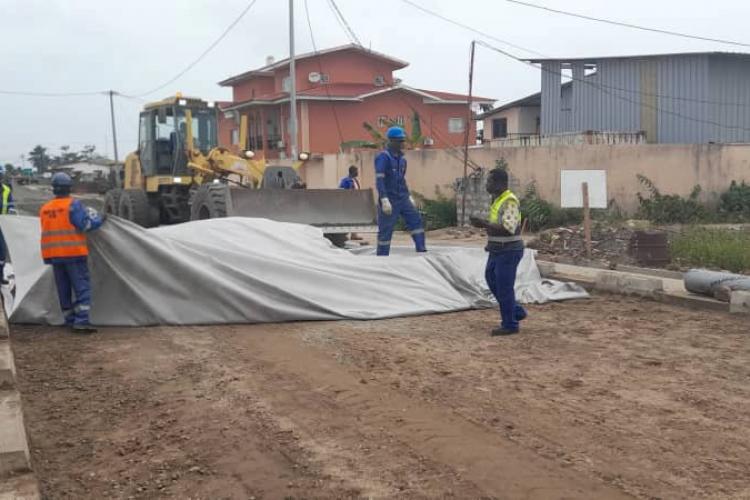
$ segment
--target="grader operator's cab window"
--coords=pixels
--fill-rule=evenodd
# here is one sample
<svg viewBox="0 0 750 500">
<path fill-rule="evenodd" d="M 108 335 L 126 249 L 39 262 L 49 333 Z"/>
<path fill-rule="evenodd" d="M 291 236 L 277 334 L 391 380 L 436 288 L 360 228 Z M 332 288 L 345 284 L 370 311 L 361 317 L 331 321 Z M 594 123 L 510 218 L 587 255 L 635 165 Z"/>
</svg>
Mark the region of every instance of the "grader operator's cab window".
<svg viewBox="0 0 750 500">
<path fill-rule="evenodd" d="M 210 108 L 193 108 L 191 111 L 192 119 L 191 123 L 193 142 L 193 147 L 199 150 L 204 154 L 208 154 L 209 151 L 218 145 L 217 138 L 217 120 L 215 110 Z M 185 108 L 178 108 L 177 112 L 178 116 L 177 120 L 179 135 L 184 144 L 186 137 L 187 126 Z"/>
</svg>

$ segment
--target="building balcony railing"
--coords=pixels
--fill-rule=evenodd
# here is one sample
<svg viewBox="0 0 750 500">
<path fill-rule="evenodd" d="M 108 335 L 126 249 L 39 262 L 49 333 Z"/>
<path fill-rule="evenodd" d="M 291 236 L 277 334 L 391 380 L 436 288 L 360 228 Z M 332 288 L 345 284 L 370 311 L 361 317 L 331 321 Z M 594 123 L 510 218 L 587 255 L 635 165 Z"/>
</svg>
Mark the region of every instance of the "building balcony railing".
<svg viewBox="0 0 750 500">
<path fill-rule="evenodd" d="M 620 132 L 598 131 L 577 132 L 549 135 L 527 134 L 512 134 L 505 138 L 491 140 L 489 145 L 493 148 L 526 147 L 559 146 L 584 145 L 609 145 L 632 144 L 643 144 L 647 142 L 645 132 Z"/>
</svg>

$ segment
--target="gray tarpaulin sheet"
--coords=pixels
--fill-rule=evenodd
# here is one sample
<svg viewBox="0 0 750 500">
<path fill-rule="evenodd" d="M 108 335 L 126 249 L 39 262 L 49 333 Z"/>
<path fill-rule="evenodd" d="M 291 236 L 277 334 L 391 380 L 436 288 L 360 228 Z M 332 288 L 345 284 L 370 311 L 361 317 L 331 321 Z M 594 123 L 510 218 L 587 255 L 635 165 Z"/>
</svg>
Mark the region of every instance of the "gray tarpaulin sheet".
<svg viewBox="0 0 750 500">
<path fill-rule="evenodd" d="M 304 320 L 375 319 L 491 307 L 493 303 L 483 275 L 486 254 L 481 249 L 439 249 L 422 256 L 396 255 L 386 258 L 356 254 L 332 246 L 319 229 L 304 225 L 281 223 L 263 219 L 229 218 L 199 221 L 147 230 L 123 220 L 112 218 L 98 231 L 89 235 L 91 255 L 89 261 L 93 289 L 92 322 L 99 325 L 143 326 L 275 322 Z M 16 292 L 10 320 L 17 323 L 62 324 L 51 268 L 42 263 L 39 247 L 39 223 L 35 217 L 0 217 L 15 272 Z M 519 268 L 518 294 L 525 303 L 586 297 L 586 292 L 575 285 L 542 281 L 530 250 Z"/>
</svg>

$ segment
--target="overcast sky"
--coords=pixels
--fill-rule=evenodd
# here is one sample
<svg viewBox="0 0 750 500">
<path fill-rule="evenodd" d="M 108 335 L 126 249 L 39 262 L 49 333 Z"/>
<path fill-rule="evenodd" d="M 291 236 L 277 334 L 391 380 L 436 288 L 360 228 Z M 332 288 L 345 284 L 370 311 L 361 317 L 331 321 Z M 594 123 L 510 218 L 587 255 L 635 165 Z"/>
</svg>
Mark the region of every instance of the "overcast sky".
<svg viewBox="0 0 750 500">
<path fill-rule="evenodd" d="M 133 94 L 149 90 L 172 78 L 209 46 L 238 15 L 250 0 L 0 0 L 0 90 L 43 92 L 85 92 L 111 89 Z M 737 51 L 736 47 L 631 30 L 552 14 L 496 0 L 413 0 L 423 6 L 515 44 L 547 55 L 560 57 L 715 50 Z M 428 89 L 466 93 L 469 43 L 479 36 L 426 14 L 398 0 L 338 0 L 337 4 L 364 45 L 412 63 L 396 74 L 408 85 Z M 39 143 L 56 152 L 62 144 L 79 150 L 84 144 L 95 144 L 98 151 L 112 155 L 108 99 L 103 96 L 51 98 L 0 95 L 0 162 L 20 163 L 19 157 Z M 212 100 L 229 100 L 231 92 L 215 84 L 221 79 L 262 65 L 269 54 L 279 59 L 288 55 L 287 0 L 260 0 L 227 37 L 201 63 L 169 87 L 148 97 L 152 101 L 178 91 Z M 749 42 L 750 4 L 745 0 L 715 0 L 709 3 L 690 0 L 630 0 L 626 2 L 605 2 L 598 0 L 532 0 L 537 3 L 601 17 L 713 37 Z M 479 47 L 476 61 L 475 94 L 505 102 L 539 90 L 539 71 Z M 349 43 L 330 10 L 327 0 L 308 0 L 318 49 Z M 137 117 L 142 101 L 117 98 L 116 108 L 120 158 L 136 147 Z M 296 0 L 298 53 L 311 50 L 311 40 L 304 13 L 304 0 Z M 532 55 L 488 39 L 493 44 L 527 57 Z"/>
</svg>

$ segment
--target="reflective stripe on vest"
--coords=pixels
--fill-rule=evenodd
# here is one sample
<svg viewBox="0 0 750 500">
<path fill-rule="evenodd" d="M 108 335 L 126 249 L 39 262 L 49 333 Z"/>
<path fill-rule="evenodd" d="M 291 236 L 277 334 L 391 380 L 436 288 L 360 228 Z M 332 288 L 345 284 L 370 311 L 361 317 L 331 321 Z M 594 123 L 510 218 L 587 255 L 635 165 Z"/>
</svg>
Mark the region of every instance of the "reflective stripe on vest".
<svg viewBox="0 0 750 500">
<path fill-rule="evenodd" d="M 9 186 L 2 184 L 2 208 L 1 213 L 4 215 L 8 213 L 8 208 L 10 198 L 11 190 Z"/>
<path fill-rule="evenodd" d="M 70 207 L 73 201 L 71 197 L 53 199 L 44 205 L 40 211 L 40 218 L 42 230 L 41 241 L 42 259 L 83 257 L 88 255 L 86 236 L 75 228 L 70 221 Z"/>
<path fill-rule="evenodd" d="M 521 217 L 520 208 L 520 202 L 516 195 L 508 189 L 498 196 L 491 206 L 488 220 L 490 223 L 497 224 L 499 223 L 500 215 L 502 208 L 507 201 L 512 201 L 519 205 L 519 218 Z M 504 243 L 508 243 L 522 240 L 520 233 L 521 226 L 520 221 L 516 231 L 517 234 L 512 236 L 488 236 L 488 242 Z"/>
</svg>

